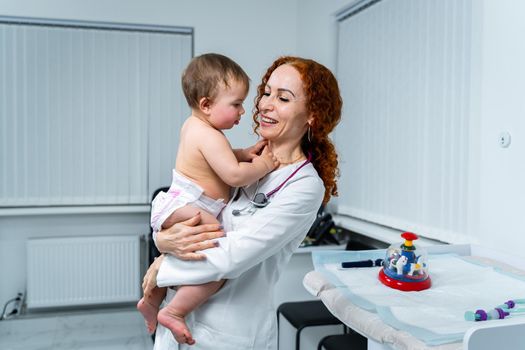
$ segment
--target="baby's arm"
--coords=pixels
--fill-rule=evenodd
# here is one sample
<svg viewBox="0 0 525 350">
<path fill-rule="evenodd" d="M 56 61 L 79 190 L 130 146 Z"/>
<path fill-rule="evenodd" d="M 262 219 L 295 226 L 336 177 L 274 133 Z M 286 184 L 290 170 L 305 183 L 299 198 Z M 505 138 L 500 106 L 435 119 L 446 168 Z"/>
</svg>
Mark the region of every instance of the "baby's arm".
<svg viewBox="0 0 525 350">
<path fill-rule="evenodd" d="M 260 156 L 253 158 L 251 162 L 239 162 L 226 137 L 220 132 L 214 131 L 209 133 L 201 139 L 201 144 L 199 148 L 204 157 L 210 166 L 214 171 L 224 182 L 230 186 L 235 187 L 243 186 L 251 184 L 276 168 L 279 164 L 271 152 L 265 147 Z"/>
<path fill-rule="evenodd" d="M 249 162 L 251 161 L 259 155 L 268 142 L 267 141 L 267 140 L 262 139 L 264 140 L 259 140 L 258 142 L 251 146 L 247 148 L 243 149 L 233 149 L 234 155 L 235 153 L 236 159 L 240 162 Z"/>
</svg>

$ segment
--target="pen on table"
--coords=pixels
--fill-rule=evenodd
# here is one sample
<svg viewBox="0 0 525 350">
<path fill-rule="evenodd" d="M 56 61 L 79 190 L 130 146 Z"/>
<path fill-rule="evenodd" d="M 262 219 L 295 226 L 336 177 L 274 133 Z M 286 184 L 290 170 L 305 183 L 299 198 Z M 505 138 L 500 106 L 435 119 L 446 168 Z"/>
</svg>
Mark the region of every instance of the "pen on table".
<svg viewBox="0 0 525 350">
<path fill-rule="evenodd" d="M 343 262 L 341 264 L 342 269 L 343 268 L 354 268 L 367 267 L 382 266 L 383 262 L 383 259 L 379 259 L 373 260 L 369 259 L 367 260 Z"/>
</svg>

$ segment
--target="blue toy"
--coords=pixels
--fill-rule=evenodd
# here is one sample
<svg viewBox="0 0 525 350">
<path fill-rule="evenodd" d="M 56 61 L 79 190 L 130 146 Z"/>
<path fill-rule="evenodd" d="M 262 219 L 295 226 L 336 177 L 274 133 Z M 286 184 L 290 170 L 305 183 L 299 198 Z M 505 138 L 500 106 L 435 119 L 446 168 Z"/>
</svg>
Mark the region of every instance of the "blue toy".
<svg viewBox="0 0 525 350">
<path fill-rule="evenodd" d="M 404 240 L 403 244 L 396 243 L 390 246 L 386 251 L 386 255 L 383 263 L 383 267 L 379 272 L 378 277 L 381 282 L 389 287 L 403 291 L 421 291 L 431 287 L 431 280 L 428 273 L 427 254 L 424 249 L 417 249 L 413 243 L 419 237 L 415 234 L 410 232 L 404 232 L 401 236 Z"/>
</svg>

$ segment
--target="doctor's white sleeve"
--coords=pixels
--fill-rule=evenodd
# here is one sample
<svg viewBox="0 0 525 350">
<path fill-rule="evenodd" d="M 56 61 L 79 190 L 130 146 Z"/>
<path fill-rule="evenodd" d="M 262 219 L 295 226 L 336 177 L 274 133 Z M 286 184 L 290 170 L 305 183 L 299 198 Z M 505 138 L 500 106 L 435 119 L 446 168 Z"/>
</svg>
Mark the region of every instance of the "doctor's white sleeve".
<svg viewBox="0 0 525 350">
<path fill-rule="evenodd" d="M 307 174 L 290 181 L 274 196 L 268 206 L 258 210 L 246 220 L 242 227 L 237 230 L 227 232 L 227 236 L 219 239 L 219 247 L 202 251 L 206 256 L 206 260 L 200 261 L 183 261 L 169 255 L 164 258 L 157 276 L 157 283 L 159 287 L 193 284 L 199 284 L 222 279 L 233 279 L 276 253 L 290 242 L 300 236 L 304 237 L 314 221 L 324 195 L 324 185 L 319 177 Z"/>
</svg>

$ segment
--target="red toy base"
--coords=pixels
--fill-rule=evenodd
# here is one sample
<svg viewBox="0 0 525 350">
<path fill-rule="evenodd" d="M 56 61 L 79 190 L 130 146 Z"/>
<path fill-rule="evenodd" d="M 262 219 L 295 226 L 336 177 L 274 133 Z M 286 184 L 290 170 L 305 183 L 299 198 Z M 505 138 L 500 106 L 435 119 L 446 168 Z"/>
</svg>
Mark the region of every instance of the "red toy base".
<svg viewBox="0 0 525 350">
<path fill-rule="evenodd" d="M 383 269 L 381 269 L 378 277 L 381 282 L 387 286 L 396 289 L 403 291 L 419 291 L 427 289 L 431 287 L 431 281 L 430 277 L 422 281 L 416 282 L 406 282 L 394 279 L 386 275 L 383 271 Z"/>
</svg>

